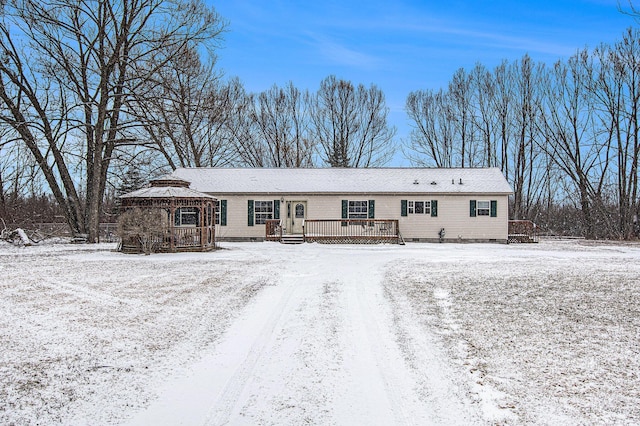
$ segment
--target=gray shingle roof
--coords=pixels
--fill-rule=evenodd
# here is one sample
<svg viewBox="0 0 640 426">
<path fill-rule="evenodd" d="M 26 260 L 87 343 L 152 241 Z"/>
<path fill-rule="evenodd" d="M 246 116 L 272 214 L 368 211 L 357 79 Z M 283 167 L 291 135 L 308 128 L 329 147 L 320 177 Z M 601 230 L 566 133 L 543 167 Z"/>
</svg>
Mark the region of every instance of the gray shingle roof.
<svg viewBox="0 0 640 426">
<path fill-rule="evenodd" d="M 190 187 L 198 191 L 217 195 L 222 194 L 309 194 L 313 193 L 332 194 L 360 193 L 365 194 L 416 194 L 420 193 L 463 194 L 485 193 L 490 194 L 512 194 L 512 189 L 498 168 L 357 168 L 302 168 L 298 169 L 268 168 L 178 168 L 170 175 L 191 182 Z"/>
</svg>

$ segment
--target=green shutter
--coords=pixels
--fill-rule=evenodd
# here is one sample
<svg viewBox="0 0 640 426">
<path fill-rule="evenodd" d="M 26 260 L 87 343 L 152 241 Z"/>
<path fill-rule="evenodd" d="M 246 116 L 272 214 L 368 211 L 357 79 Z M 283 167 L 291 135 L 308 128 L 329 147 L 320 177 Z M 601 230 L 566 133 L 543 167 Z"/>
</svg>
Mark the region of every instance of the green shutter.
<svg viewBox="0 0 640 426">
<path fill-rule="evenodd" d="M 490 217 L 497 217 L 497 200 L 491 200 L 490 203 Z"/>
<path fill-rule="evenodd" d="M 220 203 L 220 225 L 222 226 L 226 226 L 227 224 L 227 200 L 221 200 Z"/>
<path fill-rule="evenodd" d="M 280 218 L 280 200 L 274 200 L 274 211 L 273 215 L 274 219 L 279 220 Z"/>
<path fill-rule="evenodd" d="M 375 200 L 369 200 L 368 203 L 368 218 L 370 219 L 374 219 L 375 217 Z"/>
<path fill-rule="evenodd" d="M 248 200 L 248 226 L 254 226 L 254 201 L 252 200 Z"/>
<path fill-rule="evenodd" d="M 437 200 L 431 200 L 431 217 L 437 217 L 438 215 L 438 204 Z"/>
<path fill-rule="evenodd" d="M 408 205 L 407 200 L 401 200 L 401 216 L 405 217 L 408 216 L 408 211 L 407 207 Z"/>
<path fill-rule="evenodd" d="M 476 200 L 470 200 L 470 217 L 476 217 Z"/>
<path fill-rule="evenodd" d="M 347 219 L 348 217 L 348 200 L 342 200 L 342 204 L 341 215 L 342 219 Z M 342 222 L 341 225 L 343 226 L 347 226 L 347 222 Z"/>
</svg>

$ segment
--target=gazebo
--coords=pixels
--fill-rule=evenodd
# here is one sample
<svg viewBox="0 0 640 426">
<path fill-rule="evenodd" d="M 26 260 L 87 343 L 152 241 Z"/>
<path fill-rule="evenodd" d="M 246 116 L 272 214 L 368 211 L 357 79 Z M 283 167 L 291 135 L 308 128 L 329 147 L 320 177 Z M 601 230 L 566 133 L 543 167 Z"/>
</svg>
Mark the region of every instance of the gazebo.
<svg viewBox="0 0 640 426">
<path fill-rule="evenodd" d="M 190 182 L 169 176 L 150 181 L 150 186 L 120 196 L 121 202 L 121 219 L 128 214 L 132 215 L 125 225 L 121 220 L 123 232 L 120 251 L 128 253 L 138 253 L 147 252 L 150 246 L 154 252 L 208 251 L 215 248 L 215 216 L 216 198 L 189 188 Z"/>
</svg>

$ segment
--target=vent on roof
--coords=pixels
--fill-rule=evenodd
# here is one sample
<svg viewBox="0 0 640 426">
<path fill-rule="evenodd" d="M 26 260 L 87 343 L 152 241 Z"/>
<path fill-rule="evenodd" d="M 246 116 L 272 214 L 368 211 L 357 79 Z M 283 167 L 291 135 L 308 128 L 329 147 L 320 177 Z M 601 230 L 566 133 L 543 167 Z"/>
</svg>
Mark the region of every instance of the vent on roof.
<svg viewBox="0 0 640 426">
<path fill-rule="evenodd" d="M 459 184 L 462 185 L 463 183 L 463 182 L 461 178 L 460 177 Z"/>
<path fill-rule="evenodd" d="M 436 181 L 432 181 L 431 184 L 432 185 L 437 185 L 437 182 Z"/>
<path fill-rule="evenodd" d="M 415 180 L 414 180 L 413 184 L 416 185 L 420 184 L 419 183 L 417 179 Z"/>
</svg>

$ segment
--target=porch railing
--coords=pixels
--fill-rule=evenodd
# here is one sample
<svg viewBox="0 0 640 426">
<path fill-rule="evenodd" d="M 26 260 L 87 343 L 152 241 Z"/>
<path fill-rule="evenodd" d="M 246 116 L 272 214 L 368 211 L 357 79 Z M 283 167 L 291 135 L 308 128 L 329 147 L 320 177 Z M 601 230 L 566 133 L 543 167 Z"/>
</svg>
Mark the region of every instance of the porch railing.
<svg viewBox="0 0 640 426">
<path fill-rule="evenodd" d="M 398 220 L 368 219 L 340 219 L 338 220 L 306 220 L 304 230 L 305 240 L 309 242 L 330 243 L 399 243 L 399 233 Z"/>
<path fill-rule="evenodd" d="M 271 220 L 266 220 L 265 224 L 266 234 L 265 239 L 268 241 L 281 241 L 282 237 L 282 221 L 278 219 Z"/>
<path fill-rule="evenodd" d="M 535 223 L 529 220 L 509 220 L 508 225 L 508 243 L 537 243 L 539 239 L 539 229 Z"/>
<path fill-rule="evenodd" d="M 308 242 L 329 243 L 366 243 L 370 244 L 383 243 L 403 243 L 397 220 L 383 219 L 305 219 L 303 230 L 304 240 Z M 281 220 L 266 220 L 265 224 L 266 234 L 264 238 L 268 241 L 283 241 L 283 228 Z"/>
</svg>

